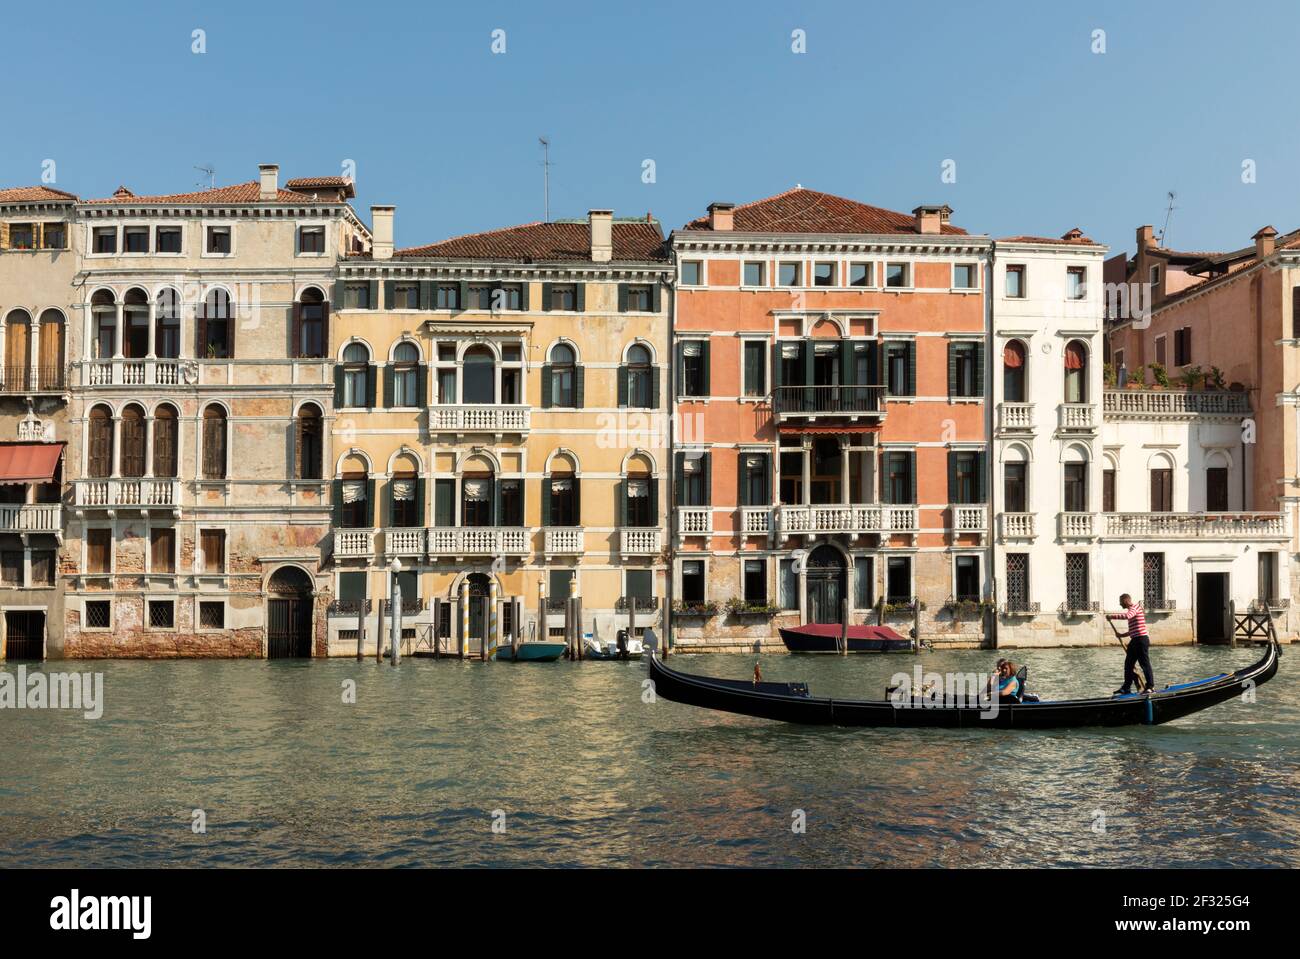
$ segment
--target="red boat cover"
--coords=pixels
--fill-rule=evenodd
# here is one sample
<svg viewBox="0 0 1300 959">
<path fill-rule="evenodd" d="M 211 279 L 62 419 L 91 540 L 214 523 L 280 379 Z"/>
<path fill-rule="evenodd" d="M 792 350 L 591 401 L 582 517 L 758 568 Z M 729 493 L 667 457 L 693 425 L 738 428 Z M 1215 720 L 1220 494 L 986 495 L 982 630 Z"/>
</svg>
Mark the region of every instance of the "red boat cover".
<svg viewBox="0 0 1300 959">
<path fill-rule="evenodd" d="M 876 639 L 906 642 L 905 638 L 889 627 L 882 626 L 850 625 L 848 629 L 849 639 Z M 812 636 L 819 636 L 840 637 L 842 627 L 838 624 L 808 624 L 797 627 L 787 627 L 786 631 L 795 634 L 804 634 Z"/>
</svg>

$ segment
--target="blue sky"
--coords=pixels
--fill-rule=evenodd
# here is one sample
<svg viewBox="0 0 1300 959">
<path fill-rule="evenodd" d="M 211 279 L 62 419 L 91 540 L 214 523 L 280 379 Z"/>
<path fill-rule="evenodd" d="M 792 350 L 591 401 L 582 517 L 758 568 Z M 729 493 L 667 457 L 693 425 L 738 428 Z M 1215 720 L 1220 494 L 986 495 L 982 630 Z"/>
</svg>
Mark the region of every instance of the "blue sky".
<svg viewBox="0 0 1300 959">
<path fill-rule="evenodd" d="M 1164 222 L 1167 190 L 1178 193 L 1168 241 L 1184 249 L 1235 249 L 1266 222 L 1284 231 L 1300 226 L 1300 130 L 1287 90 L 1300 4 L 1257 2 L 1230 9 L 1215 3 L 625 3 L 203 2 L 16 4 L 6 8 L 0 185 L 36 184 L 45 159 L 57 161 L 57 186 L 85 197 L 106 196 L 121 183 L 140 194 L 188 191 L 202 178 L 195 166 L 214 165 L 219 185 L 254 179 L 258 162 L 279 162 L 283 177 L 337 174 L 346 159 L 356 163 L 357 206 L 368 220 L 370 203 L 395 203 L 399 246 L 542 218 L 541 134 L 552 139 L 551 216 L 582 216 L 590 207 L 613 207 L 619 215 L 655 214 L 669 231 L 717 200 L 744 202 L 802 185 L 905 211 L 925 201 L 951 204 L 957 225 L 998 236 L 1023 233 L 1057 235 L 1076 225 L 1113 248 L 1131 250 L 1135 225 Z M 206 31 L 207 53 L 190 52 L 195 29 Z M 807 53 L 793 54 L 791 32 L 805 30 Z M 1257 183 L 1242 184 L 1242 162 L 1256 163 Z M 1092 53 L 1092 32 L 1105 30 L 1106 53 Z M 505 30 L 506 53 L 490 50 L 495 29 Z M 942 163 L 956 162 L 956 183 L 941 182 Z M 644 160 L 655 162 L 655 183 L 642 183 Z"/>
</svg>

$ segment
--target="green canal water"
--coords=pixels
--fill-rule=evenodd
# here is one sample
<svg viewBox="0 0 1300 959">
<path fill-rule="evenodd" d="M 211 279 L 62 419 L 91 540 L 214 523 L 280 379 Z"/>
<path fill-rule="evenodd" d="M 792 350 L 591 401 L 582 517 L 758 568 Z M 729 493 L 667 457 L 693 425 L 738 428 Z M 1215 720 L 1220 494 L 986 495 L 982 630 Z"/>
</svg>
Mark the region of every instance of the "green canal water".
<svg viewBox="0 0 1300 959">
<path fill-rule="evenodd" d="M 62 662 L 42 668 L 102 670 L 106 708 L 98 721 L 67 711 L 0 710 L 0 865 L 85 866 L 609 865 L 790 866 L 1300 866 L 1300 648 L 1286 648 L 1279 676 L 1260 690 L 1255 706 L 1234 702 L 1163 727 L 1057 732 L 814 729 L 793 727 L 642 699 L 643 665 L 609 663 L 485 664 L 407 659 L 397 670 L 370 662 Z M 887 656 L 761 657 L 765 679 L 807 680 L 814 693 L 878 697 L 894 671 L 980 669 L 990 665 L 989 653 L 965 651 Z M 1107 693 L 1116 686 L 1123 654 L 1116 648 L 1013 652 L 1030 666 L 1031 687 L 1046 697 Z M 1154 652 L 1160 683 L 1207 676 L 1253 661 L 1258 650 L 1178 648 Z M 674 657 L 680 669 L 737 677 L 751 676 L 754 656 Z M 206 834 L 191 831 L 196 808 L 206 815 Z M 356 704 L 342 701 L 346 680 L 356 681 Z M 793 831 L 800 810 L 807 829 Z"/>
</svg>

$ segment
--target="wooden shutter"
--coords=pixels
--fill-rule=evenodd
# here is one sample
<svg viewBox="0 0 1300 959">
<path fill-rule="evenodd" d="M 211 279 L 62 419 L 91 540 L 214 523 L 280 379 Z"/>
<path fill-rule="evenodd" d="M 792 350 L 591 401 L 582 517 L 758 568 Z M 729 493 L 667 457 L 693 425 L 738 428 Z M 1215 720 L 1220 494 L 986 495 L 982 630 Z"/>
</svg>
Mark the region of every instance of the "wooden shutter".
<svg viewBox="0 0 1300 959">
<path fill-rule="evenodd" d="M 651 392 L 650 407 L 656 409 L 660 407 L 663 401 L 661 395 L 661 372 L 659 367 L 656 365 L 651 368 Z"/>
<path fill-rule="evenodd" d="M 957 394 L 957 371 L 958 345 L 950 341 L 947 352 L 948 362 L 947 368 L 948 374 L 948 394 L 950 398 Z"/>
<path fill-rule="evenodd" d="M 585 284 L 578 282 L 575 286 L 575 308 L 577 312 L 585 312 Z"/>
<path fill-rule="evenodd" d="M 650 508 L 651 526 L 659 526 L 659 481 L 652 476 L 648 480 L 650 504 Z"/>
<path fill-rule="evenodd" d="M 987 471 L 988 455 L 986 450 L 980 450 L 975 455 L 975 503 L 984 504 L 988 502 L 987 487 Z"/>
<path fill-rule="evenodd" d="M 210 409 L 205 411 L 203 419 L 203 477 L 209 479 L 217 479 L 226 478 L 226 419 L 223 415 L 215 414 Z"/>
<path fill-rule="evenodd" d="M 651 289 L 652 293 L 652 311 L 659 312 L 661 308 L 661 287 L 660 283 L 656 281 L 652 285 Z"/>
<path fill-rule="evenodd" d="M 585 367 L 581 364 L 576 364 L 573 368 L 573 408 L 578 409 L 584 408 L 585 402 Z"/>
<path fill-rule="evenodd" d="M 324 301 L 321 305 L 321 346 L 320 357 L 326 357 L 330 356 L 330 304 Z"/>
<path fill-rule="evenodd" d="M 702 371 L 703 395 L 708 397 L 711 393 L 710 382 L 710 341 L 705 339 L 702 343 L 701 359 Z"/>
<path fill-rule="evenodd" d="M 336 408 L 342 408 L 344 405 L 344 383 L 346 372 L 345 367 L 337 364 L 334 368 L 334 404 Z"/>
<path fill-rule="evenodd" d="M 947 457 L 948 489 L 948 503 L 958 503 L 958 458 L 959 454 L 955 451 L 949 449 Z"/>
<path fill-rule="evenodd" d="M 366 526 L 369 528 L 375 528 L 376 502 L 376 481 L 372 478 L 366 479 Z"/>
<path fill-rule="evenodd" d="M 551 311 L 553 307 L 553 283 L 542 283 L 542 294 L 541 309 L 544 311 Z"/>
<path fill-rule="evenodd" d="M 378 369 L 376 364 L 370 363 L 367 367 L 366 387 L 367 393 L 366 406 L 371 409 L 375 408 L 376 404 L 378 380 Z"/>
<path fill-rule="evenodd" d="M 703 454 L 702 458 L 703 488 L 702 492 L 703 496 L 703 503 L 700 505 L 711 505 L 711 450 Z"/>
<path fill-rule="evenodd" d="M 121 458 L 121 475 L 128 477 L 139 477 L 144 475 L 146 437 L 143 417 L 128 417 L 124 416 L 121 421 L 122 433 Z"/>
<path fill-rule="evenodd" d="M 174 528 L 156 528 L 150 531 L 151 545 L 151 571 L 156 572 L 174 573 Z"/>
<path fill-rule="evenodd" d="M 340 308 L 344 308 L 345 304 L 345 281 L 341 278 L 334 281 L 332 295 L 332 301 L 336 303 L 340 304 Z"/>
<path fill-rule="evenodd" d="M 332 483 L 331 498 L 332 514 L 332 524 L 336 529 L 343 527 L 343 481 L 340 479 L 335 479 Z"/>
<path fill-rule="evenodd" d="M 617 371 L 617 406 L 626 408 L 629 404 L 629 368 L 625 365 L 620 365 Z"/>
<path fill-rule="evenodd" d="M 905 458 L 910 485 L 910 495 L 909 504 L 914 505 L 918 503 L 917 488 L 916 451 L 909 451 L 902 454 Z"/>
<path fill-rule="evenodd" d="M 463 311 L 468 308 L 469 298 L 469 282 L 463 280 L 458 282 L 457 303 L 457 309 Z"/>
<path fill-rule="evenodd" d="M 429 401 L 428 386 L 428 377 L 429 369 L 428 365 L 424 363 L 419 363 L 416 369 L 417 406 L 423 406 L 428 405 Z"/>
<path fill-rule="evenodd" d="M 915 341 L 908 341 L 905 345 L 907 376 L 905 393 L 902 395 L 915 396 L 917 390 L 916 367 L 916 345 Z"/>
<path fill-rule="evenodd" d="M 541 516 L 541 523 L 544 527 L 553 525 L 551 518 L 552 500 L 552 480 L 550 476 L 543 478 L 542 485 Z"/>
<path fill-rule="evenodd" d="M 627 527 L 627 480 L 621 479 L 614 484 L 615 504 L 615 513 L 618 527 Z"/>
<path fill-rule="evenodd" d="M 379 309 L 379 280 L 369 281 L 368 301 L 369 309 Z"/>
<path fill-rule="evenodd" d="M 551 408 L 552 404 L 552 367 L 548 364 L 542 366 L 540 379 L 542 392 L 541 399 L 541 407 L 545 409 Z"/>
<path fill-rule="evenodd" d="M 394 406 L 395 381 L 395 371 L 392 362 L 384 365 L 382 372 L 383 382 L 383 407 L 389 408 Z"/>
<path fill-rule="evenodd" d="M 171 478 L 177 476 L 177 421 L 173 415 L 160 415 L 155 417 L 155 424 L 153 474 L 160 478 Z"/>
<path fill-rule="evenodd" d="M 985 345 L 982 341 L 974 345 L 973 355 L 974 369 L 973 373 L 974 387 L 974 395 L 983 397 L 985 388 Z"/>
<path fill-rule="evenodd" d="M 573 517 L 575 526 L 582 526 L 581 511 L 581 483 L 578 475 L 572 475 L 573 502 Z"/>
<path fill-rule="evenodd" d="M 295 358 L 301 357 L 302 329 L 302 306 L 301 302 L 295 302 L 292 307 L 291 326 L 291 340 L 289 356 Z"/>
<path fill-rule="evenodd" d="M 520 309 L 523 311 L 528 311 L 530 307 L 530 292 L 531 284 L 527 281 L 520 282 Z"/>
<path fill-rule="evenodd" d="M 628 306 L 628 284 L 618 284 L 618 312 L 627 312 Z"/>
<path fill-rule="evenodd" d="M 206 301 L 200 301 L 195 307 L 196 327 L 195 355 L 199 360 L 207 359 L 207 324 Z"/>
<path fill-rule="evenodd" d="M 237 309 L 235 300 L 232 296 L 228 306 L 225 327 L 225 358 L 235 358 L 235 334 L 237 323 Z"/>
<path fill-rule="evenodd" d="M 1300 339 L 1300 286 L 1292 288 L 1292 320 L 1291 337 L 1294 339 Z"/>
<path fill-rule="evenodd" d="M 102 409 L 93 410 L 89 421 L 88 464 L 87 472 L 89 476 L 99 478 L 112 476 L 112 437 L 113 427 L 112 420 L 106 415 L 102 415 Z"/>
<path fill-rule="evenodd" d="M 384 301 L 381 307 L 388 310 L 393 310 L 396 300 L 396 281 L 391 279 L 383 280 L 383 285 Z M 372 301 L 372 309 L 380 306 Z"/>
</svg>

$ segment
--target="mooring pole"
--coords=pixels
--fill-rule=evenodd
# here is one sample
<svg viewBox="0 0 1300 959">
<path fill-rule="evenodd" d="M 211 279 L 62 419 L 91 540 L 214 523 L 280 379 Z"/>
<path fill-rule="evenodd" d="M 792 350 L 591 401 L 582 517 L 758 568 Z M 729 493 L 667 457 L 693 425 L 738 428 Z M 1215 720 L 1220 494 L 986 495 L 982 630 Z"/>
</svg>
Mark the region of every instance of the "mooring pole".
<svg viewBox="0 0 1300 959">
<path fill-rule="evenodd" d="M 582 608 L 582 601 L 580 596 L 574 597 L 575 617 L 575 641 L 578 659 L 581 661 L 585 659 L 585 635 L 583 631 Z"/>
<path fill-rule="evenodd" d="M 399 575 L 402 568 L 400 560 L 394 558 L 391 565 L 392 576 L 391 605 L 391 636 L 390 663 L 394 667 L 399 666 L 402 623 L 402 605 L 400 579 Z"/>
<path fill-rule="evenodd" d="M 366 610 L 366 601 L 364 598 L 358 601 L 357 649 L 356 656 L 358 662 L 363 661 L 363 649 L 365 628 Z"/>
<path fill-rule="evenodd" d="M 841 633 L 840 637 L 841 643 L 840 655 L 847 655 L 849 648 L 849 632 L 850 602 L 848 596 L 842 598 L 841 605 Z"/>
<path fill-rule="evenodd" d="M 913 597 L 914 625 L 913 629 L 915 642 L 918 651 L 921 645 L 921 631 L 920 626 L 921 620 L 920 611 L 921 605 L 918 597 Z"/>
<path fill-rule="evenodd" d="M 381 590 L 378 602 L 376 642 L 376 664 L 382 663 L 382 650 L 384 631 L 384 599 L 383 595 L 384 591 Z"/>
</svg>

